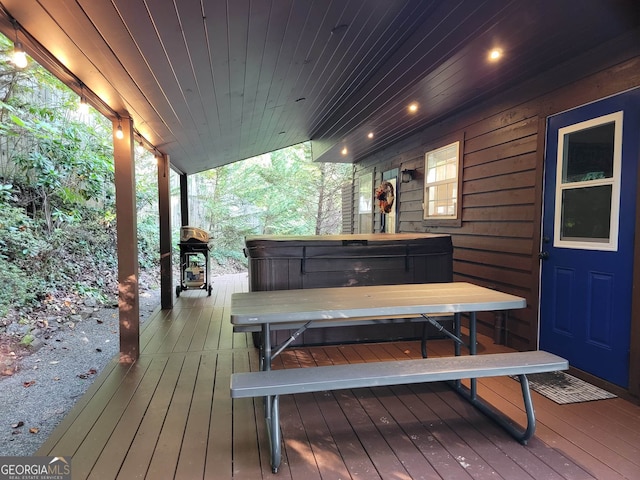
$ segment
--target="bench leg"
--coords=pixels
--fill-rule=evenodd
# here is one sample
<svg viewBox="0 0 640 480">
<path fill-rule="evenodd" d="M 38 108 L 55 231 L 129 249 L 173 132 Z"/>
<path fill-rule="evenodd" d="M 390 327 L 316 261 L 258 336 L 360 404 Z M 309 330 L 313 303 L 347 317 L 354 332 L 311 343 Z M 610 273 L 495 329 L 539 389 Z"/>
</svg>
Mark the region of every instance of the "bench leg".
<svg viewBox="0 0 640 480">
<path fill-rule="evenodd" d="M 281 435 L 279 423 L 279 396 L 270 396 L 264 398 L 265 408 L 265 417 L 268 435 L 269 435 L 272 473 L 277 473 L 281 461 Z"/>
<path fill-rule="evenodd" d="M 421 342 L 421 351 L 422 357 L 426 359 L 428 354 L 427 353 L 428 330 L 428 322 L 423 322 L 423 328 Z"/>
<path fill-rule="evenodd" d="M 528 441 L 535 433 L 536 425 L 535 414 L 530 390 L 528 380 L 525 374 L 520 374 L 519 377 L 527 420 L 527 425 L 525 429 L 518 427 L 506 417 L 475 395 L 475 391 L 472 391 L 462 385 L 455 385 L 454 387 L 457 392 L 484 414 L 496 422 L 512 436 L 525 446 Z"/>
</svg>

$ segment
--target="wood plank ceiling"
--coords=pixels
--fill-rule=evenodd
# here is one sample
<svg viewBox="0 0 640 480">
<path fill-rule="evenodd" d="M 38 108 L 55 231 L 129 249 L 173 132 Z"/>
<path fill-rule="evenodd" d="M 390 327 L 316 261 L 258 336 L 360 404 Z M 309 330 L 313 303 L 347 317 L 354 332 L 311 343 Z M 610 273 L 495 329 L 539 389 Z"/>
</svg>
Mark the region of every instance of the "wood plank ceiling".
<svg viewBox="0 0 640 480">
<path fill-rule="evenodd" d="M 16 36 L 10 19 L 18 21 L 20 38 L 28 52 L 78 92 L 84 91 L 93 104 L 106 114 L 132 118 L 135 130 L 159 150 L 170 155 L 172 165 L 181 172 L 191 174 L 309 140 L 316 160 L 353 162 L 446 117 L 595 46 L 631 30 L 638 25 L 638 8 L 635 0 L 484 0 L 0 0 L 0 30 L 13 40 Z M 497 46 L 505 53 L 501 62 L 489 63 L 486 53 Z M 419 107 L 416 113 L 409 113 L 406 106 L 415 101 Z"/>
</svg>

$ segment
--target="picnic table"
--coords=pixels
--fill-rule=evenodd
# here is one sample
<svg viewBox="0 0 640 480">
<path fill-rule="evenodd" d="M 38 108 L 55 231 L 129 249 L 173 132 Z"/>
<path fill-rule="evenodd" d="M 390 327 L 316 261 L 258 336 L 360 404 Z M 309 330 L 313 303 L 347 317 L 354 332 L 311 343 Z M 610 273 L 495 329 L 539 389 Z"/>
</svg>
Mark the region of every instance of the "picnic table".
<svg viewBox="0 0 640 480">
<path fill-rule="evenodd" d="M 281 454 L 281 442 L 279 426 L 279 395 L 317 391 L 449 380 L 455 389 L 481 411 L 492 418 L 524 445 L 535 431 L 535 417 L 526 374 L 568 369 L 568 361 L 547 352 L 516 352 L 477 356 L 477 312 L 517 309 L 527 306 L 524 298 L 465 282 L 438 283 L 324 288 L 237 293 L 232 295 L 231 321 L 236 331 L 261 330 L 260 372 L 234 372 L 231 381 L 231 394 L 233 398 L 264 396 L 266 420 L 270 438 L 272 471 L 277 473 Z M 402 321 L 423 321 L 439 325 L 454 341 L 454 356 L 450 357 L 314 367 L 271 371 L 272 360 L 304 329 L 318 327 L 339 327 L 352 324 L 367 324 Z M 502 375 L 519 376 L 528 424 L 524 430 L 515 426 L 477 396 L 476 378 Z M 271 329 L 298 328 L 289 340 L 275 348 L 271 345 Z M 437 321 L 440 315 L 454 315 L 452 332 L 446 329 Z M 461 314 L 468 314 L 468 342 L 463 338 L 461 328 Z M 468 389 L 460 383 L 463 378 L 471 378 Z M 461 356 L 461 346 L 466 346 L 469 355 Z"/>
</svg>

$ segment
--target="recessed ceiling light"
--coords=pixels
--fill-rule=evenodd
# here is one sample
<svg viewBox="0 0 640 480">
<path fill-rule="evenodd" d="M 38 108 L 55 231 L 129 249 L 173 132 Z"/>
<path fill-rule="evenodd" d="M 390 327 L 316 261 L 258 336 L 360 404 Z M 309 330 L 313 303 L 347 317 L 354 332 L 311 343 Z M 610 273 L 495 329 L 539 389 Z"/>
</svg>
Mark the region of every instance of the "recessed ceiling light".
<svg viewBox="0 0 640 480">
<path fill-rule="evenodd" d="M 418 105 L 415 101 L 408 106 L 408 110 L 412 113 L 413 113 L 417 112 L 418 108 Z"/>
<path fill-rule="evenodd" d="M 348 24 L 339 24 L 331 29 L 330 33 L 333 34 L 340 34 L 345 33 L 349 26 Z"/>
<path fill-rule="evenodd" d="M 370 140 L 371 139 L 374 137 L 374 133 L 373 132 L 369 132 L 367 136 Z"/>
<path fill-rule="evenodd" d="M 503 50 L 499 48 L 495 48 L 489 51 L 488 57 L 489 61 L 493 62 L 497 61 L 501 59 L 503 55 Z"/>
<path fill-rule="evenodd" d="M 343 155 L 347 155 L 348 151 L 346 147 L 345 147 L 341 150 L 341 154 Z"/>
</svg>

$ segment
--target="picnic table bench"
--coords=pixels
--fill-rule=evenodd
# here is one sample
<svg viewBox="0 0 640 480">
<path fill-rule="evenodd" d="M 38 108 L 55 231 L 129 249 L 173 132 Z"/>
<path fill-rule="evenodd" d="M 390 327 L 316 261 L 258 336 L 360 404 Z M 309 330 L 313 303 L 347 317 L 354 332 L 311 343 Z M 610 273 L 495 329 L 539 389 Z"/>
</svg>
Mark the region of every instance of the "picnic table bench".
<svg viewBox="0 0 640 480">
<path fill-rule="evenodd" d="M 262 332 L 260 372 L 235 372 L 231 378 L 231 398 L 264 397 L 266 422 L 270 441 L 272 472 L 277 472 L 281 459 L 281 438 L 279 422 L 279 395 L 343 389 L 359 388 L 452 380 L 454 389 L 481 411 L 499 424 L 521 443 L 526 444 L 535 432 L 535 415 L 526 374 L 563 370 L 569 368 L 566 360 L 550 353 L 542 351 L 476 355 L 476 312 L 522 308 L 527 304 L 522 298 L 464 282 L 454 282 L 443 284 L 433 284 L 351 287 L 240 293 L 232 295 L 231 320 L 235 327 L 250 329 L 260 324 Z M 311 367 L 271 371 L 271 360 L 285 348 L 280 346 L 273 354 L 270 342 L 270 331 L 273 326 L 300 324 L 305 329 L 315 322 L 327 326 L 348 324 L 351 320 L 359 322 L 378 321 L 388 315 L 394 322 L 405 316 L 409 322 L 421 317 L 425 321 L 433 321 L 433 315 L 454 314 L 454 331 L 449 334 L 455 341 L 455 356 L 448 357 Z M 519 428 L 477 396 L 476 378 L 510 375 L 519 377 L 527 421 L 526 427 Z M 460 348 L 463 342 L 460 330 L 460 315 L 464 312 L 469 314 L 469 355 L 462 356 Z M 461 379 L 471 378 L 469 387 L 462 386 Z"/>
</svg>

